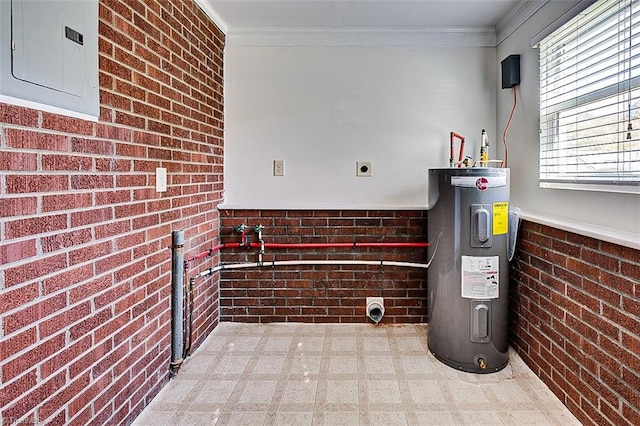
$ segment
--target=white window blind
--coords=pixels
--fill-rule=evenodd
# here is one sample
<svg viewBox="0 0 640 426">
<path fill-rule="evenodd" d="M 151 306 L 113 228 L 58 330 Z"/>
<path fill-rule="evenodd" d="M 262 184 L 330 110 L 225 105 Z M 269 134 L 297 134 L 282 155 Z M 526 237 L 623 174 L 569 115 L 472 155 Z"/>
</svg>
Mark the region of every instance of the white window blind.
<svg viewBox="0 0 640 426">
<path fill-rule="evenodd" d="M 630 192 L 636 192 L 640 183 L 640 72 L 640 0 L 600 0 L 571 20 L 540 42 L 540 153 L 539 176 L 541 186 L 584 185 L 592 188 L 600 186 L 625 186 L 635 189 Z"/>
</svg>

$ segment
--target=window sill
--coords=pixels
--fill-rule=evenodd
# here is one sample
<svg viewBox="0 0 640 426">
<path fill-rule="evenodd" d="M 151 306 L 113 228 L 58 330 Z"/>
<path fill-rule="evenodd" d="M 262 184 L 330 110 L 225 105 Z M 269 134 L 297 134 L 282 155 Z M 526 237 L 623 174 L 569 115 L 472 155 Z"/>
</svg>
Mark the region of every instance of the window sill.
<svg viewBox="0 0 640 426">
<path fill-rule="evenodd" d="M 539 188 L 550 189 L 578 190 L 583 191 L 604 192 L 619 193 L 640 194 L 640 185 L 626 185 L 604 184 L 574 183 L 548 182 L 539 182 Z"/>
</svg>

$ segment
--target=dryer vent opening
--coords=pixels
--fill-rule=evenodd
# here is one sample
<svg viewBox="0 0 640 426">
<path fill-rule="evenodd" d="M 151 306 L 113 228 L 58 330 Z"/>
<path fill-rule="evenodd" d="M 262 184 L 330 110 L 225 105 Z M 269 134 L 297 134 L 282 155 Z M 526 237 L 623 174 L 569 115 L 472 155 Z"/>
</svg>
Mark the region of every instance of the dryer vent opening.
<svg viewBox="0 0 640 426">
<path fill-rule="evenodd" d="M 379 323 L 382 319 L 384 315 L 384 302 L 383 298 L 375 297 L 367 297 L 366 306 L 366 314 L 375 324 Z"/>
</svg>

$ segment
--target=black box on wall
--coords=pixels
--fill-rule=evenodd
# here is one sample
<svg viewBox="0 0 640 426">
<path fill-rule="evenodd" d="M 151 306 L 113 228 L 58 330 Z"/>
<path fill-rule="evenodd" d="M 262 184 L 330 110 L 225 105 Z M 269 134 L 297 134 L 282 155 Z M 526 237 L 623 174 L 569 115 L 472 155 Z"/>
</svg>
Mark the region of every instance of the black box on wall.
<svg viewBox="0 0 640 426">
<path fill-rule="evenodd" d="M 520 55 L 513 54 L 515 55 L 510 55 L 501 62 L 502 76 L 502 89 L 511 88 L 520 84 Z"/>
</svg>

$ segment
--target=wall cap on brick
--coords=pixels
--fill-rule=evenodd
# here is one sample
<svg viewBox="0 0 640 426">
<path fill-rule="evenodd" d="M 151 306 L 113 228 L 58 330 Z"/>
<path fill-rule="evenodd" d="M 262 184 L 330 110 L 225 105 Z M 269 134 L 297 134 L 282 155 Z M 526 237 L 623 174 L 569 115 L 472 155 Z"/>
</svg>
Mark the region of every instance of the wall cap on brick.
<svg viewBox="0 0 640 426">
<path fill-rule="evenodd" d="M 288 204 L 284 205 L 276 202 L 268 205 L 247 205 L 240 203 L 228 203 L 226 202 L 217 206 L 218 210 L 287 210 L 292 211 L 301 210 L 310 211 L 308 210 L 341 211 L 347 210 L 350 211 L 396 211 L 400 210 L 404 211 L 427 210 L 426 205 L 418 206 L 404 205 L 390 206 L 387 204 L 383 205 L 377 204 L 363 204 L 356 207 L 352 206 L 330 205 L 292 205 Z"/>
<path fill-rule="evenodd" d="M 640 220 L 638 223 L 639 229 L 629 232 L 625 232 L 618 230 L 601 227 L 557 217 L 552 217 L 528 211 L 521 211 L 520 217 L 525 220 L 582 235 L 609 242 L 615 244 L 640 250 Z"/>
</svg>

